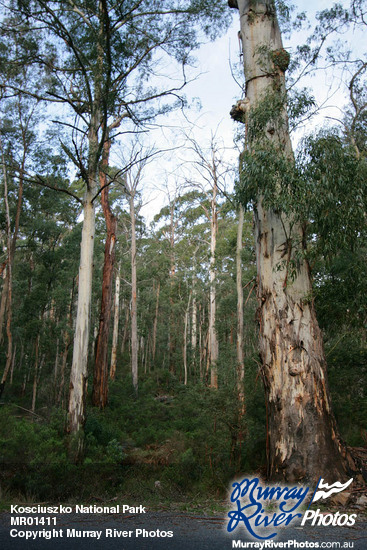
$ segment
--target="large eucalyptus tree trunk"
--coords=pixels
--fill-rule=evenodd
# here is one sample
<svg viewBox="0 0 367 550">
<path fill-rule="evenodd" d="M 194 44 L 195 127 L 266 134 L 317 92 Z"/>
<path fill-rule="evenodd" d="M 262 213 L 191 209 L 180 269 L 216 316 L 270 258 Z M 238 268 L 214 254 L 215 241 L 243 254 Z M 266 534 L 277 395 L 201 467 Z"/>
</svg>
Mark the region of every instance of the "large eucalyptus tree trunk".
<svg viewBox="0 0 367 550">
<path fill-rule="evenodd" d="M 69 453 L 75 462 L 82 460 L 84 449 L 84 426 L 86 418 L 85 404 L 87 391 L 87 376 L 88 350 L 90 326 L 90 314 L 92 294 L 93 255 L 95 230 L 95 206 L 94 201 L 97 195 L 99 164 L 107 135 L 107 117 L 108 113 L 106 93 L 109 89 L 111 65 L 109 41 L 109 32 L 105 33 L 109 23 L 107 2 L 101 1 L 98 4 L 98 33 L 96 37 L 96 52 L 92 81 L 88 87 L 88 95 L 87 110 L 89 115 L 88 128 L 88 157 L 84 165 L 78 160 L 77 164 L 81 171 L 86 187 L 83 204 L 83 224 L 79 272 L 77 313 L 73 347 L 73 357 L 70 378 L 70 387 L 67 431 L 72 437 L 69 442 Z"/>
<path fill-rule="evenodd" d="M 88 166 L 89 170 L 86 179 L 86 189 L 83 204 L 83 217 L 82 238 L 80 246 L 80 257 L 78 281 L 78 293 L 77 310 L 73 346 L 73 356 L 70 377 L 70 384 L 67 431 L 72 437 L 69 449 L 70 457 L 76 462 L 82 461 L 84 450 L 84 427 L 86 419 L 85 400 L 86 402 L 88 373 L 87 371 L 90 324 L 90 316 L 92 292 L 93 255 L 94 247 L 95 225 L 95 211 L 94 200 L 97 192 L 98 164 L 99 159 L 98 132 L 101 118 L 98 108 L 94 107 L 94 112 L 91 117 L 91 123 L 88 137 L 89 145 Z"/>
<path fill-rule="evenodd" d="M 83 210 L 84 218 L 83 222 L 78 285 L 78 294 L 77 313 L 74 338 L 73 357 L 70 378 L 69 411 L 68 422 L 68 432 L 77 437 L 76 447 L 71 450 L 76 461 L 80 460 L 83 452 L 83 435 L 82 430 L 85 423 L 85 403 L 87 388 L 87 368 L 90 322 L 90 313 L 92 289 L 92 278 L 95 223 L 95 212 L 93 200 L 97 189 L 95 177 L 95 184 L 86 191 Z"/>
<path fill-rule="evenodd" d="M 297 259 L 294 252 L 298 244 L 303 242 L 302 228 L 278 209 L 269 209 L 265 207 L 261 189 L 259 189 L 255 205 L 255 232 L 258 278 L 258 317 L 260 325 L 260 351 L 268 414 L 268 473 L 270 478 L 282 478 L 288 482 L 317 479 L 321 476 L 330 482 L 343 479 L 348 466 L 346 450 L 338 435 L 331 408 L 326 376 L 326 365 L 321 333 L 317 323 L 311 295 L 312 291 L 309 267 L 300 254 Z M 289 58 L 283 47 L 273 0 L 231 0 L 228 5 L 239 8 L 246 84 L 246 98 L 236 106 L 243 112 L 243 122 L 247 123 L 248 149 L 252 156 L 255 151 L 271 149 L 288 158 L 292 162 L 292 148 L 289 135 L 285 102 L 285 72 Z M 253 117 L 261 112 L 261 106 L 266 97 L 281 105 L 277 121 L 255 126 Z M 295 267 L 292 278 L 288 276 L 289 266 Z M 280 173 L 278 186 L 283 184 Z"/>
</svg>

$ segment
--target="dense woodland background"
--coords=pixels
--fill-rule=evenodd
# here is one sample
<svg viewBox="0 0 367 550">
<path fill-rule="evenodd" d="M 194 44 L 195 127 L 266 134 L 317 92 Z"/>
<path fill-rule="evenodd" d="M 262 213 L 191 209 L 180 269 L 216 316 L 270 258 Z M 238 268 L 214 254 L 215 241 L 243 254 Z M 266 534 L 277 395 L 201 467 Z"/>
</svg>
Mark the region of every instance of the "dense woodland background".
<svg viewBox="0 0 367 550">
<path fill-rule="evenodd" d="M 267 435 L 266 406 L 260 371 L 257 330 L 256 269 L 253 238 L 251 171 L 239 178 L 238 167 L 228 161 L 220 138 L 200 142 L 191 130 L 177 140 L 185 146 L 180 167 L 174 164 L 175 157 L 147 144 L 151 124 L 169 124 L 165 113 L 184 106 L 180 86 L 169 86 L 159 76 L 171 56 L 176 67 L 189 65 L 189 53 L 195 43 L 226 30 L 230 13 L 225 2 L 178 2 L 171 14 L 164 2 L 150 2 L 149 14 L 144 3 L 122 2 L 119 9 L 100 3 L 110 13 L 109 28 L 93 2 L 60 2 L 7 2 L 2 8 L 0 58 L 1 86 L 1 256 L 0 357 L 1 371 L 0 438 L 1 482 L 5 495 L 50 500 L 129 494 L 154 501 L 225 494 L 229 480 L 238 472 L 266 472 Z M 292 178 L 292 193 L 280 196 L 285 209 L 297 203 L 296 214 L 307 227 L 307 257 L 313 270 L 313 299 L 324 339 L 333 409 L 342 436 L 350 447 L 366 448 L 367 309 L 366 254 L 366 59 L 332 44 L 366 28 L 366 5 L 361 1 L 322 12 L 307 44 L 294 49 L 289 83 L 293 85 L 288 106 L 291 126 L 304 129 Z M 101 114 L 94 161 L 101 191 L 95 193 L 96 225 L 88 357 L 88 383 L 83 461 L 72 461 L 66 427 L 78 288 L 83 199 L 91 167 L 91 130 L 96 108 Z M 346 100 L 340 118 L 309 129 L 312 114 L 319 108 L 312 92 L 294 86 L 301 73 L 341 67 Z M 168 168 L 166 202 L 150 223 L 139 213 L 147 198 L 143 189 L 157 158 Z M 238 356 L 238 266 L 243 290 L 243 364 Z M 304 17 L 287 19 L 286 6 L 281 2 L 283 25 L 304 24 Z M 239 150 L 246 138 L 243 125 L 234 123 Z M 104 46 L 104 66 L 98 74 L 98 48 Z M 102 19 L 106 42 L 98 43 L 98 24 Z M 218 354 L 213 360 L 210 330 L 217 340 Z M 285 167 L 273 167 L 263 158 L 263 174 Z M 91 96 L 102 79 L 101 101 Z M 288 270 L 291 285 L 293 265 L 279 265 L 279 271 Z M 245 210 L 242 232 L 238 230 L 241 207 Z M 102 364 L 102 375 L 96 375 L 96 360 Z M 214 325 L 212 315 L 213 289 L 215 308 Z M 103 310 L 102 287 L 107 293 Z M 107 236 L 106 221 L 113 230 Z M 195 23 L 188 32 L 187 20 Z"/>
</svg>

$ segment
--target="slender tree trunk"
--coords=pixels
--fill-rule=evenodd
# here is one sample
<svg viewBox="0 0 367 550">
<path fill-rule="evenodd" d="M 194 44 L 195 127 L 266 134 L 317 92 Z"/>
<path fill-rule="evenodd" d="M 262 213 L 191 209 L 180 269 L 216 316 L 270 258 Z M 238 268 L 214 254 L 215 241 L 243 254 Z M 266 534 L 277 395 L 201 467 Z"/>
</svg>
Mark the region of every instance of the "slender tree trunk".
<svg viewBox="0 0 367 550">
<path fill-rule="evenodd" d="M 130 308 L 128 304 L 127 305 L 124 299 L 123 304 L 123 310 L 125 307 L 125 319 L 123 335 L 121 346 L 121 354 L 123 354 L 125 349 L 125 347 L 128 337 L 128 329 L 130 313 Z"/>
<path fill-rule="evenodd" d="M 192 313 L 191 334 L 191 345 L 193 352 L 194 360 L 195 362 L 195 355 L 197 344 L 197 313 L 196 292 L 196 282 L 193 275 L 193 290 L 192 309 Z"/>
<path fill-rule="evenodd" d="M 89 354 L 91 361 L 95 362 L 95 351 L 98 334 L 98 326 L 94 326 L 93 331 L 92 338 L 92 342 L 90 348 L 90 352 Z"/>
<path fill-rule="evenodd" d="M 10 248 L 8 251 L 7 268 L 2 293 L 0 305 L 0 345 L 3 341 L 3 331 L 4 321 L 9 305 L 9 291 L 11 294 L 11 281 L 10 283 L 12 269 L 16 248 L 16 244 L 18 236 L 23 197 L 24 179 L 25 165 L 28 148 L 27 149 L 25 132 L 23 132 L 23 153 L 19 176 L 19 183 L 17 204 L 14 227 L 13 233 L 10 244 Z M 5 161 L 1 144 L 4 179 L 7 177 L 6 170 Z"/>
<path fill-rule="evenodd" d="M 195 371 L 197 361 L 196 357 L 197 351 L 197 297 L 197 290 L 196 285 L 197 281 L 196 272 L 196 255 L 198 247 L 194 251 L 193 265 L 192 286 L 192 306 L 191 329 L 191 338 L 192 360 L 192 369 L 194 373 Z"/>
<path fill-rule="evenodd" d="M 6 325 L 5 321 L 8 307 L 9 283 L 9 268 L 8 270 L 9 261 L 7 260 L 5 264 L 5 267 L 3 271 L 3 277 L 4 281 L 1 294 L 0 309 L 0 344 L 2 344 L 4 340 L 4 325 Z"/>
<path fill-rule="evenodd" d="M 95 352 L 94 378 L 93 383 L 92 404 L 102 409 L 106 406 L 108 397 L 108 349 L 112 303 L 112 292 L 113 272 L 115 257 L 115 249 L 117 221 L 111 210 L 108 197 L 109 186 L 107 188 L 107 171 L 111 144 L 107 135 L 102 156 L 101 168 L 99 172 L 99 177 L 101 190 L 101 201 L 107 228 L 107 236 L 105 245 L 102 287 L 102 294 L 98 333 Z"/>
<path fill-rule="evenodd" d="M 156 350 L 157 330 L 158 321 L 159 305 L 160 286 L 160 282 L 159 280 L 157 284 L 156 299 L 156 303 L 154 320 L 153 327 L 153 332 L 152 353 L 152 359 L 154 365 Z"/>
<path fill-rule="evenodd" d="M 4 184 L 4 198 L 6 222 L 7 246 L 7 277 L 6 279 L 8 282 L 6 290 L 7 294 L 6 298 L 7 306 L 7 320 L 6 324 L 7 344 L 6 360 L 5 367 L 0 384 L 0 397 L 1 397 L 4 389 L 10 367 L 11 367 L 12 355 L 12 333 L 11 329 L 12 315 L 12 252 L 11 229 L 10 212 L 8 198 L 8 182 L 3 149 L 1 139 L 0 144 Z"/>
<path fill-rule="evenodd" d="M 131 231 L 131 289 L 132 293 L 131 308 L 131 366 L 133 384 L 136 395 L 138 392 L 138 337 L 137 314 L 137 285 L 136 262 L 136 223 L 135 214 L 134 195 L 130 195 L 130 209 Z"/>
<path fill-rule="evenodd" d="M 54 392 L 54 399 L 55 403 L 57 400 L 56 396 L 57 382 L 58 375 L 59 359 L 59 338 L 57 338 L 56 343 L 55 363 L 54 364 L 54 380 L 53 384 L 54 388 L 53 394 Z"/>
<path fill-rule="evenodd" d="M 174 357 L 175 353 L 175 328 L 174 303 L 174 288 L 176 271 L 175 258 L 175 233 L 174 212 L 175 204 L 173 203 L 170 207 L 170 250 L 171 254 L 170 277 L 170 295 L 169 299 L 170 305 L 170 315 L 168 331 L 169 364 L 169 369 L 171 373 L 175 374 L 175 361 Z"/>
<path fill-rule="evenodd" d="M 120 262 L 116 276 L 115 285 L 114 312 L 114 322 L 112 344 L 111 357 L 110 377 L 113 381 L 116 375 L 117 359 L 118 332 L 119 328 L 119 310 L 120 288 L 120 280 L 121 264 Z"/>
<path fill-rule="evenodd" d="M 245 413 L 244 375 L 244 344 L 243 339 L 244 327 L 243 306 L 242 265 L 241 255 L 242 247 L 242 241 L 244 218 L 243 206 L 240 206 L 239 211 L 239 218 L 237 232 L 236 263 L 236 275 L 237 297 L 237 385 L 239 404 L 239 411 L 240 419 Z"/>
<path fill-rule="evenodd" d="M 58 394 L 57 403 L 62 405 L 63 407 L 63 397 L 65 381 L 65 374 L 67 362 L 68 353 L 70 345 L 70 335 L 68 331 L 66 330 L 64 334 L 64 350 L 62 356 L 62 361 L 60 377 L 59 391 Z"/>
<path fill-rule="evenodd" d="M 22 386 L 21 393 L 22 398 L 25 394 L 26 387 L 27 381 L 27 376 L 28 375 L 24 374 Z"/>
<path fill-rule="evenodd" d="M 18 369 L 21 374 L 22 371 L 23 362 L 24 354 L 24 346 L 25 345 L 21 344 L 21 349 L 20 353 L 19 364 Z M 21 388 L 21 395 L 23 395 L 22 390 Z"/>
<path fill-rule="evenodd" d="M 217 190 L 217 183 L 214 177 L 211 205 L 211 235 L 210 248 L 211 252 L 210 259 L 210 271 L 209 275 L 210 281 L 209 319 L 209 353 L 210 375 L 210 385 L 214 388 L 218 388 L 217 360 L 218 360 L 218 344 L 216 328 L 216 273 L 215 260 L 216 242 L 218 225 L 217 216 L 217 206 L 216 202 Z"/>
<path fill-rule="evenodd" d="M 71 332 L 73 320 L 73 311 L 75 288 L 75 278 L 73 278 L 71 291 L 70 296 L 70 302 L 69 306 L 67 328 L 64 332 L 64 350 L 62 356 L 62 360 L 60 376 L 59 393 L 58 391 L 57 403 L 63 405 L 63 397 L 65 380 L 65 376 L 68 354 L 70 346 L 71 340 Z"/>
<path fill-rule="evenodd" d="M 199 302 L 199 316 L 200 320 L 199 325 L 199 369 L 200 379 L 203 383 L 204 379 L 204 371 L 206 358 L 207 344 L 207 339 L 204 335 L 204 320 L 205 314 L 204 309 Z"/>
<path fill-rule="evenodd" d="M 148 337 L 146 340 L 145 348 L 144 361 L 144 373 L 146 374 L 148 369 L 148 365 L 149 349 L 150 338 Z"/>
<path fill-rule="evenodd" d="M 244 344 L 243 340 L 244 330 L 244 319 L 243 312 L 244 304 L 243 297 L 242 274 L 242 260 L 241 256 L 242 248 L 242 241 L 244 218 L 244 214 L 243 207 L 240 205 L 237 232 L 236 261 L 236 277 L 237 299 L 237 385 L 238 407 L 237 421 L 231 431 L 232 442 L 231 449 L 231 458 L 236 466 L 236 471 L 239 471 L 241 464 L 241 451 L 244 438 L 245 422 L 245 402 L 244 379 L 245 370 L 244 363 Z M 231 326 L 231 344 L 232 342 L 232 324 Z"/>
<path fill-rule="evenodd" d="M 260 350 L 268 413 L 268 473 L 270 478 L 282 478 L 287 482 L 316 480 L 321 476 L 329 482 L 340 481 L 345 478 L 347 467 L 346 450 L 339 437 L 331 409 L 326 377 L 326 365 L 321 334 L 310 297 L 312 291 L 310 273 L 307 263 L 301 259 L 293 281 L 287 281 L 287 270 L 279 270 L 285 257 L 292 261 L 296 243 L 303 243 L 302 228 L 280 212 L 265 208 L 260 191 L 255 210 L 255 233 L 258 279 L 259 318 L 260 326 Z M 273 2 L 259 0 L 255 3 L 249 0 L 238 0 L 240 15 L 247 99 L 247 123 L 255 109 L 259 109 L 266 94 L 279 94 L 278 98 L 284 97 L 287 53 L 283 48 Z M 289 136 L 285 106 L 276 123 L 272 120 L 256 135 L 249 138 L 249 151 L 270 145 L 292 160 L 292 150 Z"/>
<path fill-rule="evenodd" d="M 31 412 L 35 412 L 36 402 L 37 391 L 38 379 L 38 374 L 39 364 L 38 366 L 39 358 L 39 353 L 40 335 L 38 334 L 36 338 L 35 351 L 34 375 L 33 381 L 32 398 Z"/>
<path fill-rule="evenodd" d="M 202 360 L 202 324 L 201 305 L 199 302 L 199 376 L 201 381 L 203 381 L 203 377 Z"/>
<path fill-rule="evenodd" d="M 184 325 L 184 331 L 183 352 L 184 374 L 184 385 L 187 385 L 188 378 L 187 359 L 187 339 L 188 327 L 189 315 L 192 292 L 190 292 L 187 307 L 185 312 Z"/>
<path fill-rule="evenodd" d="M 10 372 L 10 378 L 9 382 L 11 386 L 13 383 L 13 378 L 15 365 L 16 355 L 17 347 L 15 344 L 14 348 L 12 360 Z"/>
</svg>

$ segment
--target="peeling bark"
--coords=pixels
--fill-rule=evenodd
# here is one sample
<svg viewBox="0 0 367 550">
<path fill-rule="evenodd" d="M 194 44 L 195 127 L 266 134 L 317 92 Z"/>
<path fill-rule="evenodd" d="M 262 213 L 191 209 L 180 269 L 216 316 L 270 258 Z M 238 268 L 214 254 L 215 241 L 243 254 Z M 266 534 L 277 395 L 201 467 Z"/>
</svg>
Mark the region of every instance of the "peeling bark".
<svg viewBox="0 0 367 550">
<path fill-rule="evenodd" d="M 106 40 L 105 32 L 108 21 L 108 15 L 105 2 L 99 2 L 98 7 L 98 18 L 99 26 L 96 47 L 96 57 L 93 81 L 93 98 L 91 95 L 88 107 L 90 111 L 90 117 L 88 131 L 88 157 L 86 165 L 82 171 L 86 186 L 86 190 L 83 203 L 83 221 L 79 275 L 78 300 L 70 383 L 67 432 L 71 435 L 69 439 L 69 453 L 74 462 L 79 462 L 83 459 L 84 449 L 84 428 L 86 417 L 85 405 L 88 374 L 87 370 L 92 288 L 93 254 L 95 229 L 95 210 L 94 201 L 96 197 L 98 184 L 99 163 L 105 142 L 107 118 L 103 82 L 110 69 L 109 63 L 105 56 Z"/>
<path fill-rule="evenodd" d="M 82 233 L 78 291 L 78 299 L 72 363 L 70 378 L 69 411 L 68 422 L 68 433 L 73 435 L 77 439 L 76 444 L 71 451 L 77 463 L 82 457 L 83 451 L 83 430 L 86 418 L 85 413 L 85 403 L 87 387 L 87 371 L 88 351 L 92 281 L 93 256 L 95 225 L 95 212 L 92 200 L 95 193 L 96 185 L 92 188 L 87 190 L 84 203 L 84 217 Z"/>
<path fill-rule="evenodd" d="M 302 228 L 280 213 L 264 209 L 262 197 L 259 195 L 255 210 L 255 232 L 258 278 L 258 318 L 260 326 L 260 351 L 262 363 L 262 372 L 267 402 L 269 434 L 268 474 L 270 478 L 283 479 L 287 482 L 315 480 L 322 476 L 329 482 L 340 481 L 346 477 L 349 459 L 346 448 L 339 436 L 331 409 L 326 376 L 326 365 L 321 334 L 316 318 L 313 303 L 310 299 L 312 290 L 310 272 L 306 261 L 301 259 L 294 281 L 287 281 L 287 270 L 279 270 L 286 247 L 292 259 L 294 253 L 290 246 L 292 240 L 303 243 Z M 258 106 L 267 91 L 285 93 L 284 71 L 274 64 L 272 57 L 260 54 L 262 47 L 271 52 L 284 50 L 276 17 L 274 5 L 262 0 L 255 3 L 249 0 L 238 0 L 240 15 L 247 99 L 251 108 Z M 285 105 L 277 131 L 266 126 L 263 136 L 292 159 L 292 150 L 289 136 Z M 250 150 L 256 143 L 249 143 Z"/>
<path fill-rule="evenodd" d="M 108 197 L 109 191 L 109 187 L 107 187 L 107 171 L 111 144 L 110 139 L 106 135 L 102 156 L 101 166 L 99 172 L 99 178 L 101 190 L 101 202 L 106 223 L 107 235 L 105 246 L 102 285 L 102 294 L 98 333 L 96 342 L 92 402 L 93 405 L 102 409 L 107 405 L 108 393 L 108 347 L 112 306 L 112 291 L 113 271 L 115 259 L 115 252 L 117 221 L 111 210 Z"/>
</svg>

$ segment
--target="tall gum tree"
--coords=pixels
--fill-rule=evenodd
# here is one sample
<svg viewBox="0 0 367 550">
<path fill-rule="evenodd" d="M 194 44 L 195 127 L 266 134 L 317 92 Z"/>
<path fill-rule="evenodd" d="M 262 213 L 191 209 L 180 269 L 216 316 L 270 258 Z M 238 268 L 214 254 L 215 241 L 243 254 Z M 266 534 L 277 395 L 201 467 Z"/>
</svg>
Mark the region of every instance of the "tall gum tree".
<svg viewBox="0 0 367 550">
<path fill-rule="evenodd" d="M 131 229 L 131 315 L 131 365 L 132 379 L 134 390 L 137 396 L 138 390 L 138 311 L 137 268 L 137 254 L 136 231 L 136 207 L 135 202 L 142 171 L 144 167 L 143 161 L 138 167 L 136 174 L 132 175 L 130 171 L 128 175 L 127 181 L 125 185 L 128 196 L 129 204 L 129 209 Z"/>
<path fill-rule="evenodd" d="M 108 130 L 102 153 L 102 159 L 100 165 L 99 175 L 101 194 L 101 203 L 106 223 L 107 234 L 105 243 L 104 258 L 102 281 L 102 291 L 98 333 L 96 341 L 94 373 L 92 397 L 92 404 L 103 409 L 107 405 L 108 393 L 108 349 L 110 325 L 112 305 L 112 291 L 113 271 L 115 259 L 115 252 L 117 225 L 117 218 L 112 211 L 109 200 L 109 190 L 107 174 L 111 144 L 109 137 L 111 126 Z"/>
<path fill-rule="evenodd" d="M 219 197 L 221 191 L 226 185 L 226 179 L 229 172 L 229 168 L 222 158 L 222 152 L 215 136 L 212 136 L 209 147 L 205 150 L 191 136 L 186 136 L 188 140 L 188 149 L 191 154 L 190 166 L 191 172 L 188 177 L 189 181 L 206 196 L 207 201 L 202 201 L 200 205 L 203 210 L 210 224 L 209 298 L 208 352 L 207 373 L 212 388 L 218 389 L 218 370 L 219 344 L 216 324 L 217 310 L 217 278 L 216 253 L 218 230 L 218 215 L 220 211 Z"/>
<path fill-rule="evenodd" d="M 228 6 L 239 9 L 246 89 L 246 98 L 237 103 L 231 114 L 236 119 L 246 123 L 248 156 L 242 158 L 242 170 L 252 173 L 253 185 L 258 185 L 254 197 L 255 239 L 258 280 L 258 317 L 260 328 L 260 351 L 267 404 L 268 426 L 268 477 L 289 482 L 316 480 L 321 476 L 330 482 L 344 479 L 353 463 L 338 433 L 332 412 L 326 376 L 326 364 L 321 333 L 316 318 L 312 298 L 311 278 L 309 267 L 302 254 L 296 254 L 304 241 L 302 227 L 277 206 L 268 204 L 264 197 L 272 177 L 275 191 L 288 185 L 282 172 L 268 165 L 263 187 L 260 182 L 264 158 L 283 158 L 284 166 L 293 164 L 293 155 L 288 126 L 285 95 L 285 73 L 290 57 L 283 47 L 274 1 L 269 0 L 230 0 Z"/>
<path fill-rule="evenodd" d="M 6 162 L 2 138 L 0 135 L 0 145 L 3 181 L 4 181 L 4 196 L 7 243 L 7 259 L 1 268 L 1 274 L 5 268 L 5 276 L 0 298 L 0 344 L 3 344 L 3 329 L 6 319 L 6 329 L 8 350 L 5 368 L 0 385 L 0 398 L 3 391 L 11 363 L 12 341 L 11 325 L 12 321 L 12 273 L 19 231 L 23 200 L 24 179 L 27 161 L 34 136 L 34 116 L 37 106 L 36 102 L 27 102 L 23 97 L 19 96 L 12 102 L 5 104 L 5 109 L 10 115 L 9 120 L 2 120 L 1 134 L 6 126 L 10 126 L 7 138 L 9 145 L 15 138 L 19 146 L 19 150 L 12 145 L 9 149 L 13 152 Z M 14 227 L 11 223 L 8 196 L 8 164 L 18 182 Z M 21 76 L 27 75 L 24 70 Z"/>
<path fill-rule="evenodd" d="M 82 431 L 85 421 L 85 401 L 87 386 L 87 365 L 90 323 L 91 289 L 95 224 L 95 200 L 97 196 L 99 164 L 106 139 L 106 130 L 112 121 L 127 116 L 136 124 L 183 104 L 178 96 L 186 83 L 185 66 L 190 60 L 189 55 L 204 36 L 214 38 L 220 28 L 225 28 L 229 19 L 221 1 L 193 0 L 128 1 L 120 3 L 103 0 L 93 2 L 58 0 L 21 0 L 15 3 L 8 1 L 4 6 L 4 15 L 10 33 L 17 33 L 21 23 L 30 34 L 32 49 L 26 44 L 21 53 L 8 58 L 9 64 L 18 65 L 22 63 L 44 69 L 48 76 L 48 84 L 43 93 L 26 88 L 28 83 L 10 84 L 3 75 L 0 79 L 0 88 L 16 93 L 23 91 L 37 99 L 56 102 L 71 111 L 71 118 L 58 121 L 69 134 L 63 148 L 77 168 L 85 184 L 83 203 L 83 225 L 79 277 L 78 302 L 70 385 L 68 432 L 76 438 L 76 459 L 82 455 Z M 172 86 L 172 79 L 161 78 L 158 66 L 169 58 L 174 58 L 182 69 L 182 78 Z"/>
</svg>

